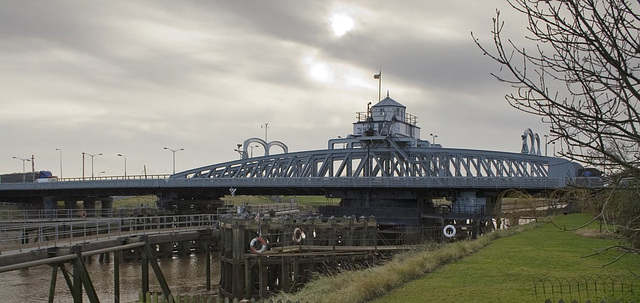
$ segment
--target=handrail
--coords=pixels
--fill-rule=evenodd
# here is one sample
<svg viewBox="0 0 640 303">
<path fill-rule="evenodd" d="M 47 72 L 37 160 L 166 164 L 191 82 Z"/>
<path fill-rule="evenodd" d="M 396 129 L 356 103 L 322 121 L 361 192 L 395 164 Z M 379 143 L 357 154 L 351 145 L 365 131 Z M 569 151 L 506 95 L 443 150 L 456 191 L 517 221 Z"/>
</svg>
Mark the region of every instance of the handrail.
<svg viewBox="0 0 640 303">
<path fill-rule="evenodd" d="M 5 254 L 9 251 L 18 251 L 47 248 L 66 243 L 72 244 L 79 241 L 84 242 L 115 238 L 125 236 L 170 233 L 206 228 L 216 228 L 218 224 L 218 214 L 192 214 L 190 215 L 156 216 L 140 217 L 104 218 L 87 218 L 80 220 L 52 221 L 37 221 L 30 223 L 9 223 L 0 225 L 0 251 Z"/>
</svg>

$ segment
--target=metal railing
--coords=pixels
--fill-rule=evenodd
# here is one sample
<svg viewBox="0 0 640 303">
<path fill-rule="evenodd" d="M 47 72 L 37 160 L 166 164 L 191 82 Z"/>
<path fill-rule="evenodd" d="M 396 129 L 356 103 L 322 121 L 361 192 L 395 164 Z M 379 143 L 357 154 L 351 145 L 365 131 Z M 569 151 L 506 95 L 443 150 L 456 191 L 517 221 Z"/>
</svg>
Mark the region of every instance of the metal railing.
<svg viewBox="0 0 640 303">
<path fill-rule="evenodd" d="M 135 207 L 137 208 L 98 209 L 41 209 L 19 210 L 0 210 L 0 224 L 10 222 L 23 223 L 27 222 L 42 221 L 77 220 L 83 220 L 91 218 L 111 218 L 132 217 L 144 215 L 163 215 L 163 213 L 154 208 Z"/>
<path fill-rule="evenodd" d="M 138 175 L 116 176 L 110 176 L 84 177 L 62 178 L 57 178 L 52 180 L 64 182 L 65 181 L 83 181 L 106 180 L 130 180 L 153 179 L 165 179 L 169 178 L 172 174 L 159 174 L 157 175 Z"/>
<path fill-rule="evenodd" d="M 21 252 L 25 250 L 39 249 L 56 246 L 115 238 L 126 236 L 167 233 L 174 233 L 198 229 L 218 228 L 218 214 L 192 214 L 190 215 L 154 216 L 137 217 L 85 218 L 81 220 L 66 220 L 38 221 L 30 223 L 18 223 L 6 222 L 0 225 L 0 250 L 2 254 L 14 252 Z"/>
</svg>

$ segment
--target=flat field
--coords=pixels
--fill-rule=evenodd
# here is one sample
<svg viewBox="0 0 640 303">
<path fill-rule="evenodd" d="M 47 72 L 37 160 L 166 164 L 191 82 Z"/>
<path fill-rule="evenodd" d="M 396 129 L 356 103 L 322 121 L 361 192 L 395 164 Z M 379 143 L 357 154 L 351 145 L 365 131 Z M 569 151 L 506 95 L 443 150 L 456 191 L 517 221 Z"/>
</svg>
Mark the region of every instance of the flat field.
<svg viewBox="0 0 640 303">
<path fill-rule="evenodd" d="M 599 255 L 591 255 L 607 247 L 618 244 L 617 240 L 592 237 L 599 234 L 599 224 L 595 223 L 577 231 L 565 231 L 548 222 L 541 227 L 524 231 L 518 234 L 493 240 L 489 245 L 476 253 L 448 264 L 437 270 L 391 291 L 373 302 L 379 303 L 384 302 L 536 302 L 533 280 L 541 278 L 581 278 L 599 275 L 604 276 L 627 277 L 640 274 L 640 255 L 627 255 L 619 260 L 615 261 L 621 253 L 615 249 Z M 584 214 L 575 214 L 554 218 L 553 222 L 558 226 L 569 229 L 580 226 L 589 221 L 591 216 Z"/>
</svg>

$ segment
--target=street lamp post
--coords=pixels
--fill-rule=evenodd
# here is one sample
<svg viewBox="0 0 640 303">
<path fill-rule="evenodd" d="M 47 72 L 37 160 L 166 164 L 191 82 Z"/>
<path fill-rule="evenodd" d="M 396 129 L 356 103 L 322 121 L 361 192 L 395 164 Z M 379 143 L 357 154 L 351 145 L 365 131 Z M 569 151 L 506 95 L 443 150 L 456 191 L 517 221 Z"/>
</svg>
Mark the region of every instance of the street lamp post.
<svg viewBox="0 0 640 303">
<path fill-rule="evenodd" d="M 237 144 L 237 149 L 234 149 L 234 151 L 238 152 L 240 154 L 240 158 L 242 159 L 246 157 L 246 152 L 245 154 L 243 150 L 241 150 L 242 144 Z"/>
<path fill-rule="evenodd" d="M 173 149 L 165 147 L 163 148 L 170 151 L 173 153 L 173 174 L 175 174 L 175 154 L 177 151 L 181 151 L 185 150 L 183 148 L 177 149 Z"/>
<path fill-rule="evenodd" d="M 548 135 L 545 134 L 544 136 L 545 140 L 545 157 L 547 156 L 548 144 Z"/>
<path fill-rule="evenodd" d="M 117 155 L 124 158 L 124 177 L 128 176 L 127 175 L 127 160 L 126 156 L 122 154 L 119 154 Z"/>
<path fill-rule="evenodd" d="M 92 173 L 91 176 L 93 180 L 94 178 L 94 157 L 97 156 L 103 155 L 102 153 L 96 154 L 91 154 L 83 152 L 83 155 L 86 155 L 91 157 L 91 169 Z"/>
<path fill-rule="evenodd" d="M 432 138 L 432 145 L 435 145 L 436 141 L 435 143 L 436 139 L 434 139 L 438 137 L 439 136 L 432 133 L 430 135 Z"/>
<path fill-rule="evenodd" d="M 59 151 L 59 158 L 60 170 L 60 174 L 59 178 L 62 178 L 62 173 L 63 169 L 61 168 L 63 168 L 62 163 L 62 150 L 59 148 L 54 149 L 58 151 Z"/>
<path fill-rule="evenodd" d="M 17 157 L 16 158 L 15 156 L 11 158 L 17 159 L 22 161 L 23 171 L 23 183 L 26 182 L 26 175 L 25 166 L 25 162 L 28 162 L 32 160 L 28 159 Z"/>
<path fill-rule="evenodd" d="M 253 156 L 253 148 L 256 147 L 260 147 L 256 145 L 257 146 L 251 146 L 250 144 L 249 148 L 250 146 L 250 158 L 254 157 Z"/>
</svg>

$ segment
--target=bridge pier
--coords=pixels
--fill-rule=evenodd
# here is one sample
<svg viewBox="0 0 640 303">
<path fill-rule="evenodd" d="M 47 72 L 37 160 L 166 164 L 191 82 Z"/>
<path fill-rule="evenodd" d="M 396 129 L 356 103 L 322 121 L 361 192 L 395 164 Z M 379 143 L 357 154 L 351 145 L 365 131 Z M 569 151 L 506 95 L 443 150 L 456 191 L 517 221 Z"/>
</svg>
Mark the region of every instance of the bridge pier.
<svg viewBox="0 0 640 303">
<path fill-rule="evenodd" d="M 64 200 L 65 209 L 70 210 L 77 210 L 78 208 L 78 201 L 74 199 L 73 200 L 69 199 L 65 199 L 67 200 Z"/>
<path fill-rule="evenodd" d="M 101 210 L 102 216 L 108 217 L 112 212 L 113 210 L 113 197 L 102 197 L 100 198 L 101 204 Z"/>
<path fill-rule="evenodd" d="M 158 258 L 171 258 L 173 254 L 173 243 L 161 243 L 159 244 L 158 245 L 158 254 L 157 252 Z"/>
<path fill-rule="evenodd" d="M 179 243 L 178 241 L 177 254 L 179 256 L 187 256 L 191 254 L 191 242 L 189 241 L 180 241 Z"/>
<path fill-rule="evenodd" d="M 86 214 L 86 216 L 92 216 L 92 217 L 96 216 L 96 203 L 97 201 L 93 198 L 85 198 L 85 200 L 83 202 L 84 206 L 84 210 Z"/>
<path fill-rule="evenodd" d="M 45 217 L 49 218 L 53 216 L 57 207 L 57 202 L 56 197 L 48 196 L 46 196 L 42 198 Z"/>
</svg>

